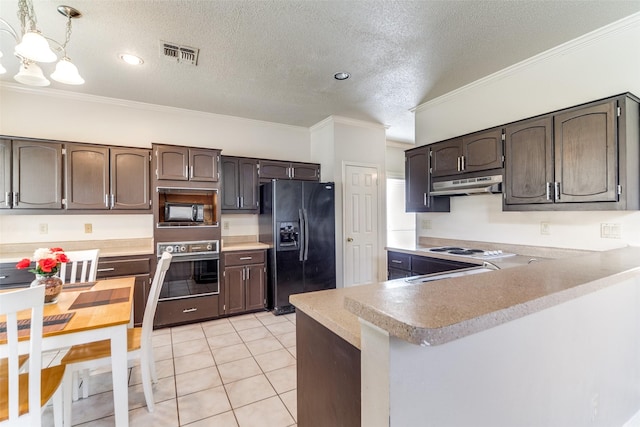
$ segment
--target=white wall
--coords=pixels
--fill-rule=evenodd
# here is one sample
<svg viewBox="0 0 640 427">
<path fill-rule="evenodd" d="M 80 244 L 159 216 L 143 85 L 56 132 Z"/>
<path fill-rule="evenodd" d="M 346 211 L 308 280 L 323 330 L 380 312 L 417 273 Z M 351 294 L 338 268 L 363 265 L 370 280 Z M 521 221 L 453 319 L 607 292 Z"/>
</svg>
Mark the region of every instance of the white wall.
<svg viewBox="0 0 640 427">
<path fill-rule="evenodd" d="M 313 161 L 321 162 L 323 170 L 322 175 L 323 180 L 335 182 L 336 226 L 337 287 L 342 287 L 344 270 L 342 261 L 344 257 L 343 245 L 345 238 L 343 232 L 343 168 L 345 163 L 355 163 L 377 167 L 379 171 L 378 181 L 379 191 L 378 216 L 379 220 L 378 245 L 379 250 L 376 258 L 379 278 L 386 278 L 383 247 L 386 224 L 385 201 L 385 149 L 386 139 L 384 125 L 354 120 L 337 116 L 332 116 L 311 127 L 311 148 Z M 325 163 L 329 166 L 325 171 Z"/>
<path fill-rule="evenodd" d="M 628 91 L 640 96 L 640 56 L 637 51 L 640 44 L 640 14 L 636 14 L 520 63 L 422 105 L 416 109 L 416 136 L 417 146 L 437 141 Z M 418 214 L 418 235 L 448 238 L 600 250 L 632 244 L 640 244 L 640 212 L 502 212 L 499 196 L 452 197 L 451 212 L 447 214 Z M 600 239 L 600 227 L 601 223 L 614 223 L 622 225 L 622 239 Z M 549 221 L 552 234 L 545 236 L 540 235 L 540 221 Z M 421 229 L 422 219 L 431 219 L 432 229 Z"/>
<path fill-rule="evenodd" d="M 253 157 L 310 161 L 310 134 L 308 128 L 291 126 L 167 107 L 85 95 L 50 89 L 34 89 L 3 83 L 0 87 L 0 134 L 14 136 L 150 148 L 152 142 L 223 149 L 223 154 Z M 62 238 L 80 240 L 115 239 L 134 237 L 152 237 L 152 215 L 47 215 L 43 216 L 3 215 L 0 219 L 0 243 L 55 242 Z M 225 215 L 223 219 L 229 223 L 229 228 L 221 230 L 223 235 L 243 234 L 248 230 L 257 233 L 257 216 Z M 93 234 L 84 234 L 83 226 L 85 222 L 93 223 Z M 39 223 L 47 223 L 49 233 L 39 234 Z"/>
</svg>

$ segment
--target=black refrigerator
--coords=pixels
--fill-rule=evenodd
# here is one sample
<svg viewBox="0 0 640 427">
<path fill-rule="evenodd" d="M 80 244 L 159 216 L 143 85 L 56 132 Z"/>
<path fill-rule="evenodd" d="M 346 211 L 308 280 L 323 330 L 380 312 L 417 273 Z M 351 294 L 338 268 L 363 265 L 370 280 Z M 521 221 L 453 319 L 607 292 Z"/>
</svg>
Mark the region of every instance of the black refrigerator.
<svg viewBox="0 0 640 427">
<path fill-rule="evenodd" d="M 335 288 L 336 284 L 335 245 L 335 216 L 334 183 L 328 183 L 288 180 L 275 180 L 261 185 L 259 225 L 260 241 L 272 245 L 268 252 L 267 270 L 268 274 L 267 291 L 269 308 L 277 315 L 294 311 L 294 307 L 289 302 L 289 296 L 293 294 Z"/>
</svg>

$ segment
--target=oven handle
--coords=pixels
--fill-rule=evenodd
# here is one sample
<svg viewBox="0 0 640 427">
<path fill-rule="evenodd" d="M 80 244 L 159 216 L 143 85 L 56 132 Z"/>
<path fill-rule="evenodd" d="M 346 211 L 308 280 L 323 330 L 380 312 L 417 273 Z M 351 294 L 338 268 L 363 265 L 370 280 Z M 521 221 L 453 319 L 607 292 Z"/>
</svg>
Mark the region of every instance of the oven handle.
<svg viewBox="0 0 640 427">
<path fill-rule="evenodd" d="M 195 261 L 218 260 L 219 258 L 219 253 L 211 253 L 189 254 L 173 254 L 172 263 L 181 262 Z M 161 256 L 161 253 L 158 257 L 158 260 Z"/>
</svg>

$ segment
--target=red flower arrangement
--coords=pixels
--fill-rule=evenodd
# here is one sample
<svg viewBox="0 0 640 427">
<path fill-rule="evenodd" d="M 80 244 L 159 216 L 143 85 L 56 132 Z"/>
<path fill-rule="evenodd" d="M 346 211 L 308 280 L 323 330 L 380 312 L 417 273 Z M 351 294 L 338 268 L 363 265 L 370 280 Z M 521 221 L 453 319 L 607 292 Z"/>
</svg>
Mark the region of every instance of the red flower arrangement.
<svg viewBox="0 0 640 427">
<path fill-rule="evenodd" d="M 51 276 L 57 274 L 60 268 L 60 264 L 68 262 L 69 258 L 65 254 L 63 248 L 40 248 L 35 251 L 33 257 L 36 264 L 34 269 L 29 270 L 38 275 Z M 16 268 L 19 269 L 25 269 L 30 267 L 32 260 L 25 258 L 17 263 Z"/>
</svg>

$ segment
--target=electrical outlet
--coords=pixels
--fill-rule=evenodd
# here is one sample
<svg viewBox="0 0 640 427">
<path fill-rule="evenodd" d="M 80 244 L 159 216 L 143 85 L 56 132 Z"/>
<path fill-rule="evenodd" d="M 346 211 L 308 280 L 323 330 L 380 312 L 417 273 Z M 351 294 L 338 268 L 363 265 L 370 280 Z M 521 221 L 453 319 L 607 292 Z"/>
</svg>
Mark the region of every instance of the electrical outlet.
<svg viewBox="0 0 640 427">
<path fill-rule="evenodd" d="M 92 224 L 90 223 L 85 223 L 84 226 L 84 231 L 87 235 L 88 234 L 92 233 Z"/>
<path fill-rule="evenodd" d="M 39 233 L 42 234 L 48 234 L 48 224 L 46 223 L 40 223 L 39 226 Z"/>
<path fill-rule="evenodd" d="M 621 224 L 615 223 L 600 223 L 600 232 L 601 238 L 621 239 Z"/>
<path fill-rule="evenodd" d="M 223 221 L 223 229 L 225 230 L 229 230 L 229 222 L 227 221 Z"/>
<path fill-rule="evenodd" d="M 427 219 L 423 219 L 422 222 L 422 229 L 426 229 L 425 230 L 433 228 L 432 227 L 431 220 Z"/>
<path fill-rule="evenodd" d="M 549 222 L 543 222 L 540 222 L 540 234 L 543 235 L 551 235 L 550 224 Z"/>
</svg>

